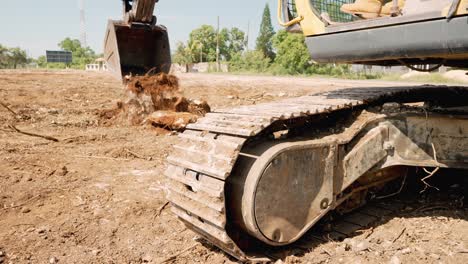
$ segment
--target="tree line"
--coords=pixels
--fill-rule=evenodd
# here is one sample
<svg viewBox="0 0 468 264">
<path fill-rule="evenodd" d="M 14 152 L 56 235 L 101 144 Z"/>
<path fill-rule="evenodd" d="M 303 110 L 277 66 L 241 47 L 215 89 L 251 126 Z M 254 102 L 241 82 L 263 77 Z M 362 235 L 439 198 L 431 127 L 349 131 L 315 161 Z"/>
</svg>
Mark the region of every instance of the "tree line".
<svg viewBox="0 0 468 264">
<path fill-rule="evenodd" d="M 259 33 L 254 50 L 248 50 L 247 43 L 247 36 L 243 31 L 236 27 L 229 29 L 225 28 L 221 30 L 218 35 L 214 27 L 210 25 L 204 25 L 192 31 L 186 43 L 179 42 L 173 55 L 173 62 L 181 64 L 187 64 L 203 62 L 216 62 L 216 48 L 219 40 L 219 51 L 220 59 L 229 64 L 230 71 L 235 72 L 248 72 L 282 74 L 314 74 L 335 75 L 337 76 L 349 74 L 350 70 L 348 65 L 319 65 L 312 63 L 303 35 L 290 33 L 283 30 L 276 32 L 273 27 L 271 17 L 271 12 L 267 3 L 266 5 L 263 14 Z"/>
<path fill-rule="evenodd" d="M 70 64 L 58 63 L 48 63 L 45 55 L 40 56 L 36 59 L 27 56 L 27 52 L 19 47 L 9 48 L 0 44 L 0 69 L 15 69 L 31 63 L 37 63 L 38 66 L 42 68 L 49 68 L 62 69 L 67 68 L 84 69 L 86 64 L 93 63 L 100 55 L 95 53 L 90 47 L 83 47 L 78 39 L 66 38 L 57 45 L 62 51 L 68 51 L 72 52 L 72 61 Z"/>
<path fill-rule="evenodd" d="M 71 64 L 57 63 L 48 63 L 46 57 L 47 56 L 42 56 L 38 57 L 37 62 L 40 68 L 54 68 L 58 69 L 65 68 L 84 69 L 86 65 L 94 62 L 100 55 L 96 54 L 94 50 L 89 47 L 83 47 L 78 39 L 72 39 L 67 37 L 58 44 L 58 46 L 61 50 L 66 51 L 72 52 L 72 60 Z"/>
<path fill-rule="evenodd" d="M 15 69 L 28 63 L 32 61 L 33 59 L 28 57 L 26 51 L 21 49 L 18 47 L 9 48 L 0 44 L 0 68 L 3 69 L 7 68 L 11 68 Z"/>
</svg>

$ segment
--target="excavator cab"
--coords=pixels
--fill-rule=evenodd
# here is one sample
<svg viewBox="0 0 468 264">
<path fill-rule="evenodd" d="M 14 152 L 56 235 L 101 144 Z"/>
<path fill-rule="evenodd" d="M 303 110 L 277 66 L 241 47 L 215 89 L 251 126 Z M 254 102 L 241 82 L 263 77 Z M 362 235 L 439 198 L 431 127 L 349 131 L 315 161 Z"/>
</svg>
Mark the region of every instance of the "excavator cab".
<svg viewBox="0 0 468 264">
<path fill-rule="evenodd" d="M 305 36 L 307 45 L 313 61 L 320 63 L 346 63 L 387 66 L 403 65 L 418 70 L 421 65 L 431 65 L 430 70 L 441 66 L 460 67 L 468 67 L 468 0 L 415 0 L 411 1 L 397 0 L 278 0 L 278 18 L 281 24 L 290 32 L 302 32 Z M 377 9 L 371 7 L 367 5 L 377 5 Z"/>
<path fill-rule="evenodd" d="M 150 71 L 153 73 L 163 72 L 168 73 L 171 66 L 171 60 L 169 40 L 167 30 L 164 26 L 156 25 L 156 19 L 153 15 L 154 10 L 157 0 L 123 0 L 123 20 L 109 20 L 105 36 L 104 51 L 104 55 L 107 62 L 109 71 L 118 78 L 123 78 L 128 75 L 143 75 Z"/>
</svg>

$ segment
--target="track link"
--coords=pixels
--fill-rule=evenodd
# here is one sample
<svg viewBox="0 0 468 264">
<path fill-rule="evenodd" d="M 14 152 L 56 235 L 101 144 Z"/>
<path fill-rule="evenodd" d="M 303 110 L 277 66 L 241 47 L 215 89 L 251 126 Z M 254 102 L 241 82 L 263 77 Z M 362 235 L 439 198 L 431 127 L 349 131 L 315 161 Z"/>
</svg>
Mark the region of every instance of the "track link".
<svg viewBox="0 0 468 264">
<path fill-rule="evenodd" d="M 226 198 L 225 187 L 228 177 L 235 177 L 231 174 L 243 149 L 252 138 L 267 137 L 265 131 L 275 125 L 283 123 L 290 123 L 302 118 L 308 118 L 312 119 L 317 116 L 347 109 L 362 109 L 375 105 L 381 105 L 387 102 L 397 102 L 401 103 L 427 101 L 448 102 L 456 105 L 459 100 L 461 106 L 468 97 L 468 87 L 418 86 L 416 87 L 379 88 L 360 88 L 348 89 L 289 99 L 270 103 L 248 106 L 243 106 L 231 109 L 221 109 L 207 115 L 196 123 L 189 125 L 187 130 L 180 136 L 180 141 L 174 148 L 167 160 L 169 164 L 165 174 L 169 178 L 167 199 L 171 202 L 174 213 L 191 229 L 198 233 L 217 246 L 241 261 L 260 261 L 269 259 L 261 256 L 248 255 L 238 247 L 237 238 L 232 238 L 226 229 L 229 220 L 226 205 Z M 339 236 L 348 233 L 343 230 L 328 234 Z M 358 224 L 347 223 L 355 227 L 362 227 Z"/>
</svg>

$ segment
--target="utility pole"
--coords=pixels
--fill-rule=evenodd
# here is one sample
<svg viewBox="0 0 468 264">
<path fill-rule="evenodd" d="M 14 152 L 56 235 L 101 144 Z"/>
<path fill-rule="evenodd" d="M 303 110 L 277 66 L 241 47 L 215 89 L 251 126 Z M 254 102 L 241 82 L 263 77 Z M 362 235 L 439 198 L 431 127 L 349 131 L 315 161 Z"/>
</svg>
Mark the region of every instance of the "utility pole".
<svg viewBox="0 0 468 264">
<path fill-rule="evenodd" d="M 246 51 L 250 50 L 249 49 L 249 42 L 250 26 L 250 20 L 248 20 L 247 30 L 246 41 L 245 39 L 246 47 Z"/>
<path fill-rule="evenodd" d="M 217 20 L 217 39 L 216 56 L 217 72 L 221 71 L 220 70 L 220 60 L 219 62 L 220 49 L 219 44 L 220 46 L 220 18 L 218 15 Z"/>
<path fill-rule="evenodd" d="M 200 63 L 204 62 L 203 61 L 203 45 L 200 41 L 199 48 L 200 46 Z"/>
</svg>

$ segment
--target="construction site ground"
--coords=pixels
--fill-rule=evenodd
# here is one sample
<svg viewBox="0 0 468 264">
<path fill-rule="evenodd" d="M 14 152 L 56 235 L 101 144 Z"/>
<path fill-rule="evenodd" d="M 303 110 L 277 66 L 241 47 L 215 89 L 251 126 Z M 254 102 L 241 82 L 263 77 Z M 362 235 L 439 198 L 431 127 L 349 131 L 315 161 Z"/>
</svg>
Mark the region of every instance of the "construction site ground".
<svg viewBox="0 0 468 264">
<path fill-rule="evenodd" d="M 237 261 L 202 240 L 175 218 L 166 202 L 164 193 L 165 179 L 163 175 L 166 157 L 177 140 L 177 136 L 158 136 L 153 130 L 146 127 L 104 122 L 99 115 L 103 109 L 113 108 L 118 100 L 123 100 L 124 93 L 120 82 L 105 74 L 76 71 L 0 71 L 0 117 L 0 263 L 229 263 Z M 378 216 L 376 221 L 354 233 L 344 241 L 335 241 L 331 238 L 321 237 L 322 242 L 307 246 L 289 247 L 283 259 L 277 262 L 295 263 L 468 263 L 468 210 L 464 205 L 454 206 L 454 202 L 463 202 L 463 197 L 449 195 L 451 188 L 459 188 L 464 183 L 455 181 L 447 186 L 448 198 L 433 199 L 412 190 L 410 198 L 395 197 L 385 200 L 387 204 L 404 204 L 389 214 Z M 405 84 L 374 81 L 357 81 L 330 79 L 197 74 L 180 74 L 180 83 L 187 97 L 204 99 L 214 108 L 253 104 L 346 87 L 379 86 L 392 86 Z M 28 135 L 20 132 L 53 137 L 59 141 Z"/>
</svg>

